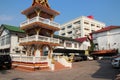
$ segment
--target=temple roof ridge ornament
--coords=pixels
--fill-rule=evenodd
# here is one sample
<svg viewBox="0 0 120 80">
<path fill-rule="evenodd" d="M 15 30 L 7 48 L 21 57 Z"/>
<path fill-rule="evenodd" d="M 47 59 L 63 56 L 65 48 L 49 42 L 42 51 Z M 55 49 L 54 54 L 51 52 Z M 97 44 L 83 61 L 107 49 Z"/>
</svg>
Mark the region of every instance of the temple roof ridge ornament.
<svg viewBox="0 0 120 80">
<path fill-rule="evenodd" d="M 49 6 L 48 0 L 33 0 L 32 6 L 36 5 L 34 4 L 39 4 L 45 7 L 50 8 L 50 4 Z"/>
</svg>

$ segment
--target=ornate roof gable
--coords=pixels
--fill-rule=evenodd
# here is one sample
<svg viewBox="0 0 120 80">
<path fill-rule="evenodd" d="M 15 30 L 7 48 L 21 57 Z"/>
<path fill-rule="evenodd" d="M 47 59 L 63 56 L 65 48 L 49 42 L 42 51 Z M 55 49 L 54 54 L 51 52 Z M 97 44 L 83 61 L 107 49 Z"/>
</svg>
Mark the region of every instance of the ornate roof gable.
<svg viewBox="0 0 120 80">
<path fill-rule="evenodd" d="M 50 8 L 49 3 L 48 5 L 48 0 L 33 0 L 32 6 L 36 5 L 34 4 L 39 4 L 45 7 Z"/>
</svg>

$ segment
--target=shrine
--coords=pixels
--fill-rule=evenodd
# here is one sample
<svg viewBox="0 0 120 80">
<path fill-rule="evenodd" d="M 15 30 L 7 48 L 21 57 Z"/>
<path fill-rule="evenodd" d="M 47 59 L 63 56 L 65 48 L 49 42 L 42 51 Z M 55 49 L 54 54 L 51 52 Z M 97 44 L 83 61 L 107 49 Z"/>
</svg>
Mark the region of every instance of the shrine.
<svg viewBox="0 0 120 80">
<path fill-rule="evenodd" d="M 32 71 L 46 69 L 55 70 L 55 67 L 58 65 L 62 67 L 60 68 L 64 68 L 65 66 L 61 64 L 57 61 L 55 61 L 52 54 L 53 54 L 53 50 L 55 47 L 60 45 L 59 43 L 59 39 L 53 38 L 53 36 L 55 32 L 60 30 L 60 24 L 57 23 L 53 21 L 56 16 L 60 14 L 60 13 L 56 11 L 51 9 L 49 5 L 47 0 L 33 0 L 32 6 L 27 9 L 22 11 L 22 14 L 26 16 L 27 20 L 20 24 L 20 29 L 23 30 L 24 30 L 26 36 L 22 38 L 19 39 L 19 44 L 21 47 L 22 45 L 25 50 L 25 56 L 21 55 L 20 56 L 16 58 L 15 56 L 13 59 L 13 67 L 15 68 L 19 68 L 29 70 L 34 70 Z"/>
</svg>

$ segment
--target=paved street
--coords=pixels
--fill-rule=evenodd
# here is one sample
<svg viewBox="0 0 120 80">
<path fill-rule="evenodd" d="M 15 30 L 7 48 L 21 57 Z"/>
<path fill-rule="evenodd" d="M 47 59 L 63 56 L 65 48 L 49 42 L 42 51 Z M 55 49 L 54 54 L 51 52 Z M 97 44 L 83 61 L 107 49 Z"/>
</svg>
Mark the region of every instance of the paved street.
<svg viewBox="0 0 120 80">
<path fill-rule="evenodd" d="M 119 72 L 117 69 L 113 69 L 111 66 L 109 61 L 105 60 L 102 60 L 98 61 L 88 61 L 76 62 L 72 65 L 74 65 L 72 69 L 65 70 L 52 72 L 48 71 L 42 72 L 44 71 L 30 72 L 24 72 L 17 70 L 1 70 L 0 73 L 0 80 L 114 80 L 116 74 L 120 73 Z"/>
</svg>

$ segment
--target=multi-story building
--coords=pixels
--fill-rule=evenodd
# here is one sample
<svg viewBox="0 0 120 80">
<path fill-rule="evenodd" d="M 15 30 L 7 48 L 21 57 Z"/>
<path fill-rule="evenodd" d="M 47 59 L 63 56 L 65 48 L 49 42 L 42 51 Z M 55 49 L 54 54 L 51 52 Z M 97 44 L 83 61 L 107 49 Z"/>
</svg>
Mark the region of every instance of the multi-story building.
<svg viewBox="0 0 120 80">
<path fill-rule="evenodd" d="M 105 27 L 105 23 L 103 23 L 94 19 L 93 16 L 86 16 L 88 17 L 84 16 L 80 16 L 82 17 L 79 17 L 73 20 L 68 22 L 61 25 L 61 30 L 59 31 L 59 35 L 62 36 L 73 38 L 75 39 L 76 38 L 87 37 L 85 36 L 89 35 L 89 33 L 93 32 L 102 28 Z"/>
<path fill-rule="evenodd" d="M 19 27 L 12 26 L 10 25 L 2 24 L 0 28 L 0 52 L 1 54 L 6 53 L 4 54 L 9 53 L 18 53 L 18 54 L 22 52 L 23 53 L 24 53 L 23 49 L 24 50 L 20 45 L 19 47 L 19 39 L 25 36 L 24 31 L 19 29 Z"/>
</svg>

